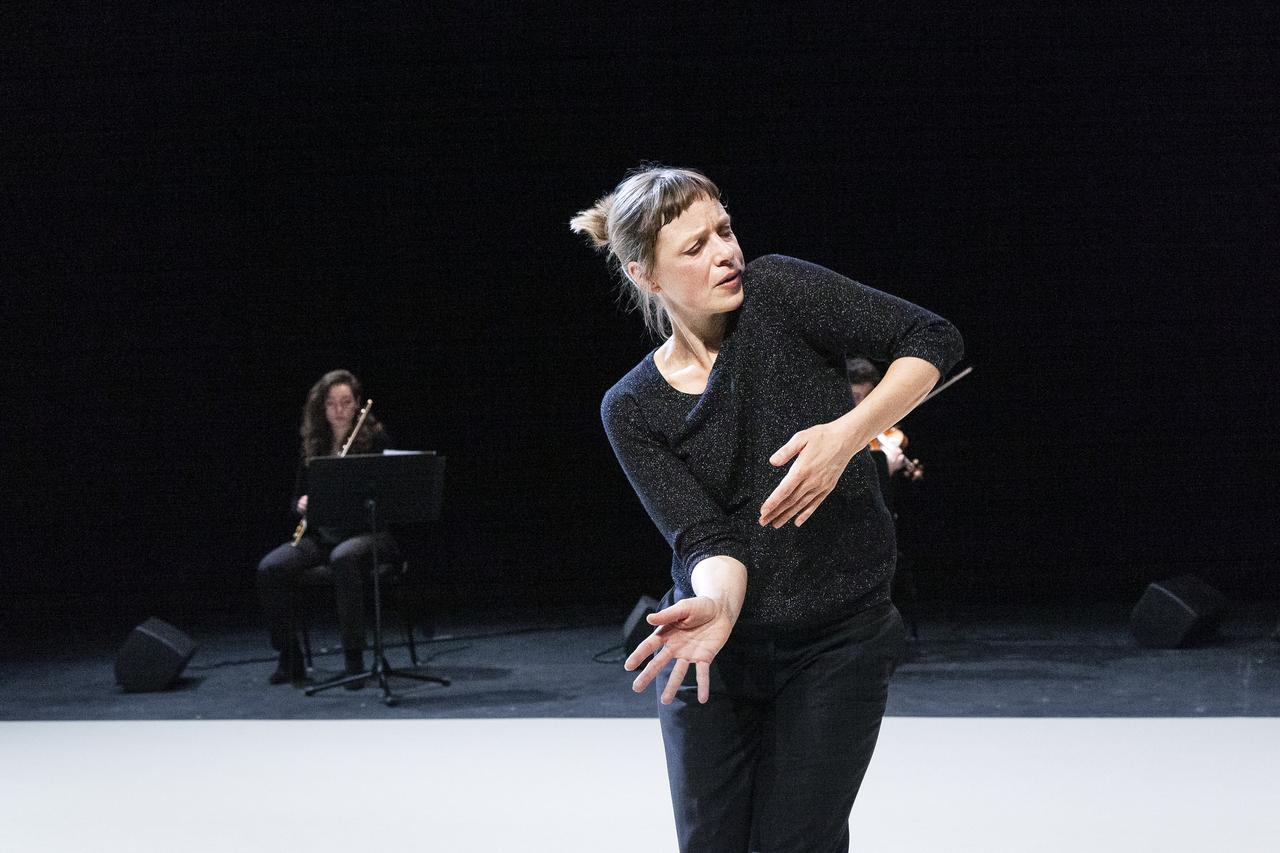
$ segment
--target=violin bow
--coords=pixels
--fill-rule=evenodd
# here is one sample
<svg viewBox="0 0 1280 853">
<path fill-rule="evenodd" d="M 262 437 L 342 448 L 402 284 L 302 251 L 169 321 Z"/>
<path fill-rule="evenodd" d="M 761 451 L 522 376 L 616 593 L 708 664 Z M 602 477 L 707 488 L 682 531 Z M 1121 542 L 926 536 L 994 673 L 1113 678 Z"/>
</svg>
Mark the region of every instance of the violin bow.
<svg viewBox="0 0 1280 853">
<path fill-rule="evenodd" d="M 973 371 L 973 367 L 969 366 L 945 382 L 934 389 L 917 404 L 917 407 L 940 393 L 949 387 L 962 379 Z"/>
</svg>

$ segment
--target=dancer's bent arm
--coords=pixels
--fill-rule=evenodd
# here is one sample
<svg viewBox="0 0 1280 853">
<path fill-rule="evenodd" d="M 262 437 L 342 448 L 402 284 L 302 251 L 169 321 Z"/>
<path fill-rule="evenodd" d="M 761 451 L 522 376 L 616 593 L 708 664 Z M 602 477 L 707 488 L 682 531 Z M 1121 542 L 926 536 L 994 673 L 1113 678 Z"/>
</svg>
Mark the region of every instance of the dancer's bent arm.
<svg viewBox="0 0 1280 853">
<path fill-rule="evenodd" d="M 770 464 L 780 467 L 795 459 L 787 474 L 761 506 L 759 524 L 779 528 L 794 518 L 796 526 L 802 525 L 832 492 L 852 457 L 868 445 L 871 440 L 910 412 L 935 385 L 940 375 L 938 369 L 927 361 L 914 357 L 902 357 L 892 362 L 882 381 L 860 404 L 838 419 L 800 431 L 770 457 Z"/>
</svg>

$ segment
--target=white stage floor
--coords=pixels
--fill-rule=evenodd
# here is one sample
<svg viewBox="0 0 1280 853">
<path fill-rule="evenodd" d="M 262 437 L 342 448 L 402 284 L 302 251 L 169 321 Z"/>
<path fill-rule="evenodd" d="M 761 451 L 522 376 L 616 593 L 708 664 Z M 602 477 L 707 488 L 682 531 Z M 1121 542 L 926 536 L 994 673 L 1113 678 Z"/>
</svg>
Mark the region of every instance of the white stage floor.
<svg viewBox="0 0 1280 853">
<path fill-rule="evenodd" d="M 0 851 L 285 853 L 347 853 L 364 849 L 441 851 L 589 851 L 603 853 L 675 849 L 658 725 L 653 719 L 538 719 L 530 720 L 101 722 L 0 722 Z M 889 718 L 853 816 L 853 851 L 1018 853 L 1182 851 L 1280 851 L 1280 719 L 1041 719 Z"/>
</svg>

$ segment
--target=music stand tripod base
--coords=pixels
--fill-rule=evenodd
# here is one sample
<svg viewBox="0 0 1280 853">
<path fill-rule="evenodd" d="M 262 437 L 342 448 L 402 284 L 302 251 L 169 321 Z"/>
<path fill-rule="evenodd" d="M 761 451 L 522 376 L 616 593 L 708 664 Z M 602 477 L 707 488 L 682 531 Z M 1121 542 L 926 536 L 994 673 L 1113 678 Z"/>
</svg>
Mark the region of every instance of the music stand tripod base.
<svg viewBox="0 0 1280 853">
<path fill-rule="evenodd" d="M 383 654 L 376 654 L 372 668 L 362 673 L 343 676 L 309 688 L 304 691 L 305 695 L 310 697 L 329 689 L 371 679 L 376 679 L 383 692 L 383 703 L 389 707 L 393 707 L 399 704 L 400 698 L 391 691 L 388 681 L 388 677 L 396 677 L 449 686 L 450 680 L 439 676 L 394 669 L 389 664 Z"/>
</svg>

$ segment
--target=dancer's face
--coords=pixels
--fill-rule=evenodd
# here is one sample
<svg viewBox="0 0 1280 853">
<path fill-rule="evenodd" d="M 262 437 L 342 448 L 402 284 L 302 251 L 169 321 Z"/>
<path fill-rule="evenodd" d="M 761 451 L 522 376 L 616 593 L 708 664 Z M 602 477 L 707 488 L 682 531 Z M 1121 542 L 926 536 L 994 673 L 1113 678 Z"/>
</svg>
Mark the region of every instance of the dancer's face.
<svg viewBox="0 0 1280 853">
<path fill-rule="evenodd" d="M 356 402 L 352 387 L 346 384 L 335 384 L 329 388 L 325 400 L 325 414 L 333 435 L 340 439 L 345 438 L 352 425 L 356 410 Z"/>
<path fill-rule="evenodd" d="M 663 297 L 669 311 L 677 316 L 699 318 L 733 311 L 742 304 L 742 274 L 745 266 L 741 249 L 732 230 L 729 215 L 720 202 L 705 197 L 695 202 L 659 231 L 653 268 L 647 276 L 642 274 L 634 262 L 628 267 L 631 276 Z"/>
</svg>

